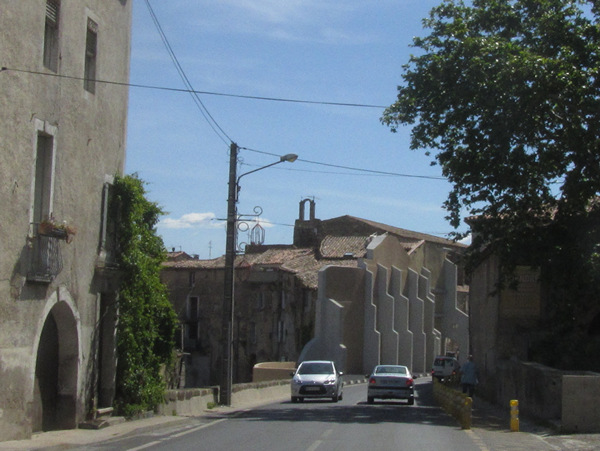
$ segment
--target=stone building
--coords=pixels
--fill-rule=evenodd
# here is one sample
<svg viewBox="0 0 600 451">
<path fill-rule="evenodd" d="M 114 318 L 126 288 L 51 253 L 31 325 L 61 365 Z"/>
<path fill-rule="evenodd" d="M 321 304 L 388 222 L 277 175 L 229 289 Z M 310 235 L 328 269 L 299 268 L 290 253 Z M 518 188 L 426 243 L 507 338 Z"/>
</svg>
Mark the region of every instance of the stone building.
<svg viewBox="0 0 600 451">
<path fill-rule="evenodd" d="M 255 363 L 269 361 L 295 361 L 304 346 L 312 336 L 314 325 L 314 311 L 317 289 L 317 272 L 321 264 L 312 249 L 284 246 L 248 246 L 245 253 L 236 257 L 234 277 L 235 285 L 233 351 L 233 383 L 248 382 L 252 377 L 252 368 Z M 220 360 L 222 319 L 221 315 L 224 290 L 224 257 L 211 260 L 201 260 L 171 253 L 161 272 L 161 279 L 168 286 L 170 299 L 180 319 L 181 325 L 180 345 L 184 352 L 185 373 L 182 377 L 181 386 L 204 386 L 218 384 Z"/>
<path fill-rule="evenodd" d="M 0 73 L 0 150 L 3 158 L 0 167 L 0 228 L 2 235 L 0 246 L 0 436 L 4 440 L 28 438 L 35 431 L 74 428 L 98 407 L 111 406 L 114 389 L 114 305 L 116 289 L 105 215 L 106 201 L 112 178 L 124 169 L 128 87 L 97 82 L 103 79 L 127 84 L 129 77 L 130 39 L 132 2 L 128 0 L 0 0 L 0 37 L 3 69 Z"/>
<path fill-rule="evenodd" d="M 394 338 L 398 342 L 398 334 L 411 335 L 418 329 L 421 335 L 403 343 L 403 355 L 396 350 L 394 361 L 406 363 L 422 372 L 427 371 L 435 353 L 468 348 L 467 288 L 456 264 L 452 263 L 464 250 L 464 246 L 444 239 L 349 216 L 323 220 L 316 219 L 314 201 L 306 199 L 301 202 L 292 245 L 250 245 L 235 259 L 235 315 L 233 352 L 234 382 L 250 382 L 253 364 L 271 361 L 296 361 L 303 358 L 330 358 L 341 362 L 346 371 L 367 372 L 372 360 L 363 365 L 363 355 L 390 362 Z M 185 386 L 218 384 L 223 290 L 224 258 L 201 260 L 173 252 L 163 267 L 161 278 L 169 288 L 171 299 L 183 325 L 181 344 L 186 356 Z M 417 290 L 410 295 L 413 320 L 403 329 L 384 320 L 390 313 L 379 299 L 385 295 L 372 290 L 376 279 L 379 284 L 405 283 L 406 290 Z M 371 316 L 380 303 L 381 325 Z M 413 360 L 413 340 L 421 358 Z M 380 267 L 394 274 L 392 282 Z M 409 302 L 405 301 L 404 314 L 409 315 Z M 375 339 L 366 339 L 376 335 L 381 336 L 382 345 Z M 342 310 L 327 306 L 344 305 Z M 372 324 L 367 326 L 366 317 L 371 317 Z M 309 203 L 310 213 L 306 215 L 305 208 Z M 401 311 L 399 294 L 397 312 Z M 410 353 L 410 361 L 403 358 Z M 378 251 L 371 250 L 376 243 Z M 346 349 L 341 355 L 337 349 Z M 416 313 L 426 307 L 426 312 Z"/>
</svg>

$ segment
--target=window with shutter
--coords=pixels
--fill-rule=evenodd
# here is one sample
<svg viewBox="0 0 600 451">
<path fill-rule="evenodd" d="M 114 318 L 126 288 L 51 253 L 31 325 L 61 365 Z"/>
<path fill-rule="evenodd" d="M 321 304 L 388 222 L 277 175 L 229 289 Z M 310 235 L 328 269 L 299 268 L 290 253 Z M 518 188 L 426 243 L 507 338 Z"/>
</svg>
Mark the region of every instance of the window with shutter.
<svg viewBox="0 0 600 451">
<path fill-rule="evenodd" d="M 92 20 L 88 18 L 85 55 L 84 78 L 84 88 L 91 93 L 95 93 L 96 64 L 97 62 L 97 47 L 98 25 Z"/>
<path fill-rule="evenodd" d="M 45 25 L 44 44 L 43 63 L 45 67 L 55 72 L 58 70 L 58 40 L 59 22 L 60 0 L 47 0 L 46 5 L 46 16 Z"/>
</svg>

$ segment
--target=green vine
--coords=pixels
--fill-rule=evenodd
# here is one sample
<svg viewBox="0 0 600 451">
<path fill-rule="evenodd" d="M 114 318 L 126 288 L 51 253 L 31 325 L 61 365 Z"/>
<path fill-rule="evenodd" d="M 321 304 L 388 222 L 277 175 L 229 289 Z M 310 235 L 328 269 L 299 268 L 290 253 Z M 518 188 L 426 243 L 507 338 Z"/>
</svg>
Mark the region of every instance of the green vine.
<svg viewBox="0 0 600 451">
<path fill-rule="evenodd" d="M 129 417 L 144 411 L 153 410 L 162 402 L 165 388 L 162 369 L 171 362 L 177 317 L 168 298 L 166 287 L 159 279 L 161 264 L 166 258 L 166 251 L 161 237 L 156 234 L 156 225 L 163 210 L 155 203 L 147 200 L 143 181 L 135 174 L 128 176 L 116 177 L 113 188 L 111 211 L 115 226 L 118 261 L 122 276 L 122 281 L 119 296 L 119 319 L 117 329 L 117 350 L 118 354 L 115 407 L 123 415 Z"/>
</svg>

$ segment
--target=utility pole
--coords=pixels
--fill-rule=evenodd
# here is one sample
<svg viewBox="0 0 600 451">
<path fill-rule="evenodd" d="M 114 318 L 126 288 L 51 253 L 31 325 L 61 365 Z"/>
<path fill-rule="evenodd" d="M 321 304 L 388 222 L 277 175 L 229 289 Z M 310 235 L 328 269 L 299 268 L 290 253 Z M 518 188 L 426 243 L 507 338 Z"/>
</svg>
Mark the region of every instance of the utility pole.
<svg viewBox="0 0 600 451">
<path fill-rule="evenodd" d="M 226 239 L 226 247 L 224 277 L 224 291 L 222 311 L 222 329 L 221 338 L 222 349 L 219 400 L 220 404 L 230 406 L 232 399 L 233 361 L 233 338 L 234 316 L 234 268 L 236 252 L 236 244 L 237 222 L 238 218 L 237 207 L 238 194 L 240 187 L 239 181 L 244 176 L 270 167 L 283 162 L 293 162 L 299 157 L 295 154 L 286 154 L 277 161 L 242 174 L 237 177 L 237 158 L 239 147 L 234 143 L 230 144 L 230 160 L 229 173 Z"/>
<path fill-rule="evenodd" d="M 235 245 L 237 206 L 237 163 L 238 147 L 236 143 L 230 143 L 230 158 L 227 209 L 225 266 L 224 273 L 224 290 L 222 314 L 222 332 L 221 336 L 222 348 L 220 390 L 220 404 L 230 406 L 231 402 L 233 371 L 233 330 L 234 308 L 234 279 Z"/>
</svg>

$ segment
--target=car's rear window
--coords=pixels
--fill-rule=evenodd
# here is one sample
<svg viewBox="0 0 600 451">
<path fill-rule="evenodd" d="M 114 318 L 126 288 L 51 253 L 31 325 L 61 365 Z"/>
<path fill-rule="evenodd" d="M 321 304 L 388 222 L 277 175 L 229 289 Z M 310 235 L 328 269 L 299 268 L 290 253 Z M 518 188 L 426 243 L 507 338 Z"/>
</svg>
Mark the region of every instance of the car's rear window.
<svg viewBox="0 0 600 451">
<path fill-rule="evenodd" d="M 329 363 L 303 363 L 298 370 L 299 374 L 333 374 L 333 366 Z"/>
<path fill-rule="evenodd" d="M 380 374 L 384 373 L 389 374 L 407 374 L 407 369 L 406 367 L 398 366 L 380 366 L 376 368 L 376 374 Z"/>
</svg>

